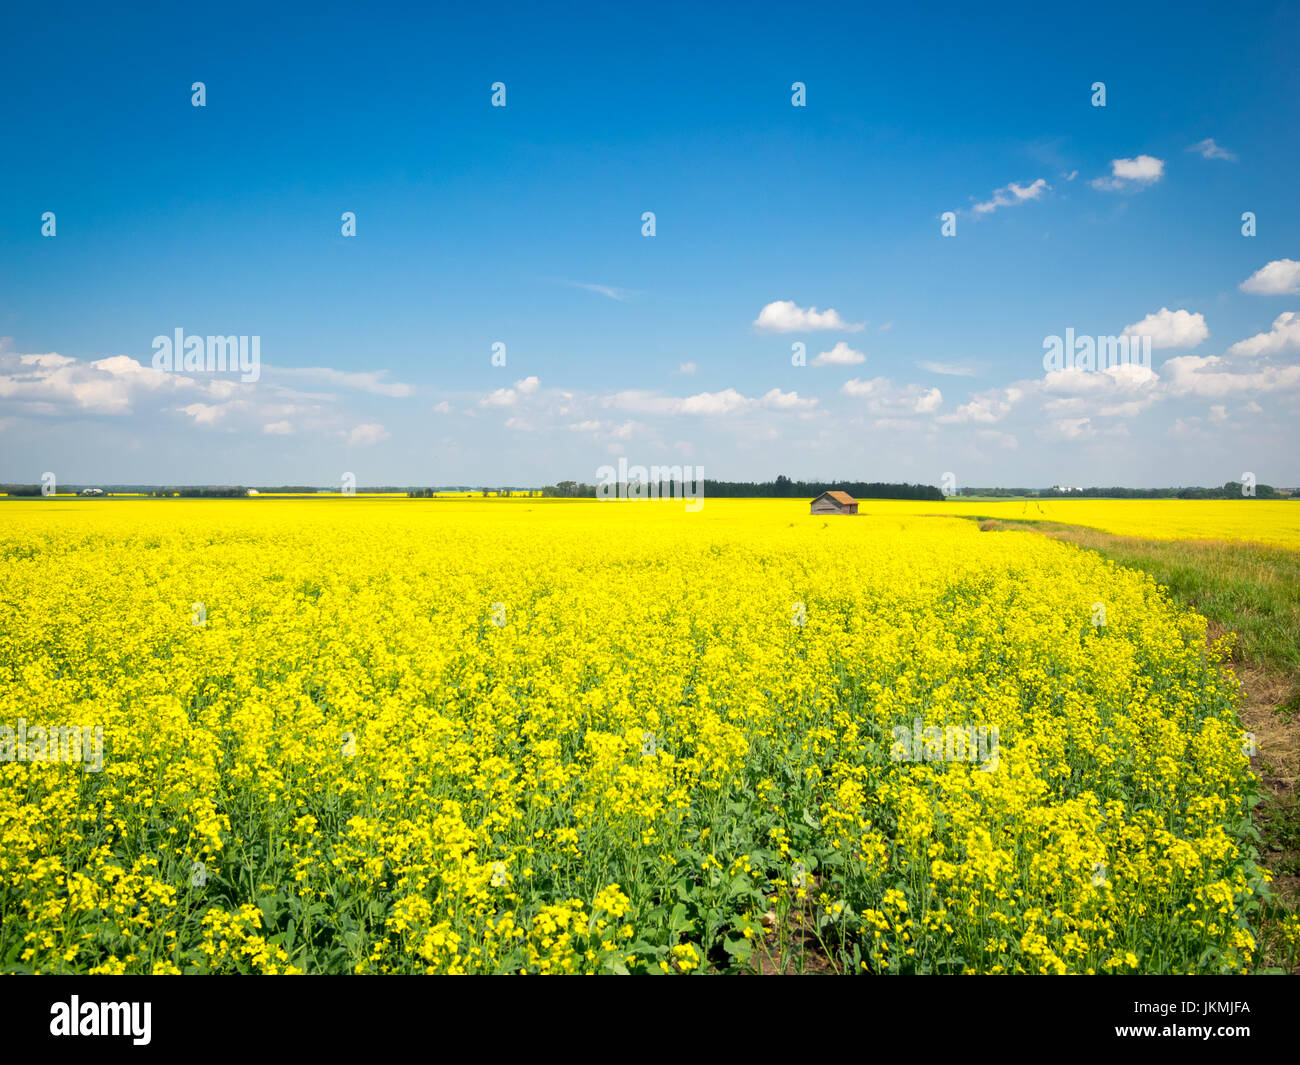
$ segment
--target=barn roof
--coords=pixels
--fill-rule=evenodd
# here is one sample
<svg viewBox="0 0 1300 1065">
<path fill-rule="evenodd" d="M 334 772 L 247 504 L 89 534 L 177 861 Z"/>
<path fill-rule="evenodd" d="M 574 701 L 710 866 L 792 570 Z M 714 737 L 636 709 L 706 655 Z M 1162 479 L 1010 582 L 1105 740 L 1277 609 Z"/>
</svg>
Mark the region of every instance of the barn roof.
<svg viewBox="0 0 1300 1065">
<path fill-rule="evenodd" d="M 831 497 L 841 504 L 850 505 L 856 503 L 855 499 L 847 493 L 842 491 L 829 491 L 824 494 Z"/>
</svg>

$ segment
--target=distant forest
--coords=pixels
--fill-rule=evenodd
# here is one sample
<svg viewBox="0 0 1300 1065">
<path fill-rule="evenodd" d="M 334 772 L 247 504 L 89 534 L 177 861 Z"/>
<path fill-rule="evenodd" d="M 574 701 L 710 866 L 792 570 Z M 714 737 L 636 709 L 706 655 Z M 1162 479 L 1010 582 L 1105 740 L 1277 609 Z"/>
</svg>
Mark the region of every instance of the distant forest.
<svg viewBox="0 0 1300 1065">
<path fill-rule="evenodd" d="M 1060 488 L 1036 489 L 962 487 L 958 492 L 959 496 L 1003 497 L 1016 498 L 1134 498 L 1227 499 L 1250 498 L 1265 499 L 1289 498 L 1289 493 L 1279 491 L 1271 485 L 1256 484 L 1253 496 L 1243 494 L 1241 482 L 1229 481 L 1221 487 L 1152 488 L 1096 487 L 1066 490 Z"/>
<path fill-rule="evenodd" d="M 702 494 L 706 497 L 789 498 L 812 498 L 830 490 L 844 491 L 858 499 L 908 499 L 942 501 L 944 497 L 940 490 L 934 486 L 875 482 L 809 482 L 797 481 L 780 474 L 775 480 L 762 482 L 736 482 L 705 479 Z M 542 490 L 543 496 L 568 498 L 592 498 L 596 496 L 597 486 L 573 481 L 562 481 L 555 485 L 546 486 Z M 670 486 L 666 485 L 659 495 L 668 495 Z"/>
</svg>

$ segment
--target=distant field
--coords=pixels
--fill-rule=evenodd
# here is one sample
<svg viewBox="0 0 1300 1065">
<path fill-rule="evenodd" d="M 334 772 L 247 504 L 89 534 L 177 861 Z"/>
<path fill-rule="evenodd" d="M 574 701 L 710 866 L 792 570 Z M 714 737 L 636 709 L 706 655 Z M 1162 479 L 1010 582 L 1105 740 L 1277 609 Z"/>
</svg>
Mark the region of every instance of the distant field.
<svg viewBox="0 0 1300 1065">
<path fill-rule="evenodd" d="M 943 502 L 876 500 L 860 500 L 859 514 L 949 514 L 968 517 L 987 517 L 1013 521 L 1039 521 L 1090 527 L 1117 534 L 1162 540 L 1204 539 L 1252 542 L 1300 550 L 1300 500 L 1184 500 L 1172 499 L 1138 500 L 1073 499 L 993 501 L 970 501 L 953 498 Z"/>
</svg>

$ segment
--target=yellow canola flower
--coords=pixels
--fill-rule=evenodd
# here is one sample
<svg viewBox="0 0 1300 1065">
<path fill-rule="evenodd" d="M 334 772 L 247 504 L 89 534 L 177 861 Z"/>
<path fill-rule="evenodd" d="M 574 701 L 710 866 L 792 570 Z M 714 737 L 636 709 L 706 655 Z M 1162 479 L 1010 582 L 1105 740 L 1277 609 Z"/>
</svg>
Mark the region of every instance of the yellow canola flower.
<svg viewBox="0 0 1300 1065">
<path fill-rule="evenodd" d="M 675 973 L 754 966 L 758 947 L 802 925 L 824 935 L 836 969 L 881 972 L 1245 972 L 1266 952 L 1258 912 L 1268 884 L 1242 834 L 1255 784 L 1243 750 L 1237 684 L 1206 640 L 1206 620 L 1180 610 L 1148 576 L 1032 533 L 981 533 L 958 503 L 865 502 L 858 518 L 810 517 L 805 501 L 709 500 L 698 514 L 672 504 L 525 499 L 322 499 L 5 502 L 0 508 L 0 727 L 28 736 L 22 759 L 0 731 L 0 877 L 8 900 L 0 951 L 36 972 Z M 1049 500 L 1047 520 L 1300 544 L 1287 503 L 1139 505 Z M 39 756 L 34 728 L 100 727 L 103 765 Z M 1294 919 L 1274 931 L 1294 959 L 1300 939 Z"/>
</svg>

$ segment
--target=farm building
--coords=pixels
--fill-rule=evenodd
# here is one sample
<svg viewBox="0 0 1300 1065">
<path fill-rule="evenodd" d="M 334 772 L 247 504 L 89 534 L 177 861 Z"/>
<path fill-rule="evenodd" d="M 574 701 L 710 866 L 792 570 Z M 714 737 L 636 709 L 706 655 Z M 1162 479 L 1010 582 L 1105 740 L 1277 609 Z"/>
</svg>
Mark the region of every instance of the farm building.
<svg viewBox="0 0 1300 1065">
<path fill-rule="evenodd" d="M 846 492 L 838 491 L 829 491 L 823 493 L 812 501 L 810 511 L 811 515 L 826 514 L 833 514 L 854 515 L 858 514 L 858 505 L 855 499 Z"/>
</svg>

